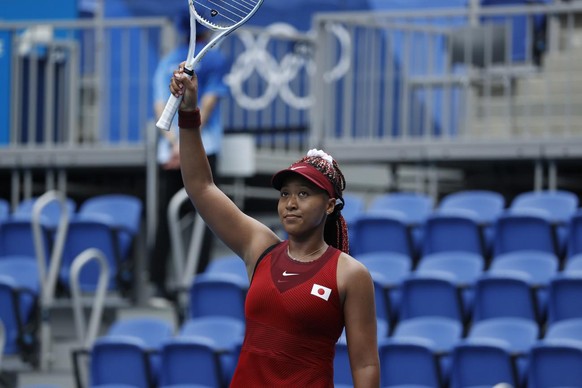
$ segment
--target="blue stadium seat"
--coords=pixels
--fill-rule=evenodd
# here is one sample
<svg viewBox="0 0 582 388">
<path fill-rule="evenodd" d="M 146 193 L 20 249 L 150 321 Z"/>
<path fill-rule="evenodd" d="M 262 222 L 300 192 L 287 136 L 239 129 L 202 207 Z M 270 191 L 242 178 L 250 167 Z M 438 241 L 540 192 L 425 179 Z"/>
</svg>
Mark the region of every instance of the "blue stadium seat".
<svg viewBox="0 0 582 388">
<path fill-rule="evenodd" d="M 582 273 L 575 272 L 564 272 L 554 277 L 550 282 L 548 290 L 548 325 L 558 321 L 575 318 L 582 318 L 582 304 L 577 302 L 582 300 Z"/>
<path fill-rule="evenodd" d="M 461 293 L 457 287 L 453 276 L 449 274 L 441 272 L 434 271 L 430 273 L 416 274 L 409 277 L 402 282 L 401 289 L 401 300 L 399 312 L 399 320 L 404 320 L 417 317 L 430 316 L 447 317 L 465 324 L 465 319 L 466 315 L 464 309 Z"/>
<path fill-rule="evenodd" d="M 439 363 L 439 368 L 441 377 L 445 383 L 448 381 L 450 366 L 450 353 L 455 345 L 461 340 L 463 333 L 463 325 L 457 320 L 444 317 L 428 316 L 422 317 L 400 320 L 393 331 L 391 338 L 403 342 L 412 339 L 413 343 L 418 340 L 429 341 L 431 350 L 435 355 Z"/>
<path fill-rule="evenodd" d="M 578 273 L 582 274 L 582 254 L 578 254 L 568 258 L 568 259 L 565 264 L 563 269 L 563 273 L 575 273 L 580 272 Z"/>
<path fill-rule="evenodd" d="M 532 347 L 529 354 L 528 365 L 528 388 L 565 387 L 579 387 L 582 383 L 582 342 L 569 339 L 544 339 Z"/>
<path fill-rule="evenodd" d="M 472 318 L 473 323 L 494 318 L 505 318 L 510 317 L 527 319 L 540 324 L 541 318 L 538 310 L 537 301 L 533 290 L 528 282 L 529 278 L 522 273 L 511 271 L 503 271 L 499 270 L 493 274 L 485 273 L 475 284 Z"/>
<path fill-rule="evenodd" d="M 474 339 L 491 339 L 504 341 L 507 349 L 511 354 L 517 370 L 519 380 L 521 385 L 525 381 L 527 370 L 527 356 L 531 348 L 536 342 L 540 335 L 539 326 L 534 322 L 528 319 L 516 318 L 493 318 L 477 322 L 471 326 L 467 338 Z"/>
<path fill-rule="evenodd" d="M 481 227 L 473 212 L 469 210 L 460 209 L 435 212 L 427 218 L 424 224 L 423 234 L 422 253 L 423 256 L 428 254 L 451 251 L 461 251 L 475 253 L 485 258 L 487 252 L 485 244 L 484 237 Z"/>
<path fill-rule="evenodd" d="M 245 324 L 239 319 L 229 317 L 209 316 L 205 317 L 193 318 L 185 321 L 181 326 L 177 337 L 188 337 L 192 336 L 205 338 L 211 340 L 213 349 L 219 358 L 224 381 L 230 381 L 234 372 L 238 359 L 237 349 L 242 345 L 245 329 Z"/>
<path fill-rule="evenodd" d="M 216 273 L 221 274 L 230 274 L 238 276 L 243 280 L 248 283 L 248 276 L 245 265 L 243 261 L 239 256 L 235 255 L 228 255 L 226 256 L 218 257 L 212 260 L 205 269 L 205 273 L 210 274 Z"/>
<path fill-rule="evenodd" d="M 424 272 L 440 271 L 448 273 L 454 277 L 454 282 L 461 292 L 466 313 L 470 313 L 472 309 L 474 289 L 474 285 L 477 280 L 483 273 L 485 269 L 485 260 L 480 254 L 468 252 L 460 252 L 452 251 L 430 254 L 422 257 L 416 269 L 416 273 L 421 274 Z"/>
<path fill-rule="evenodd" d="M 431 347 L 433 343 L 429 340 L 422 339 L 418 338 L 414 339 L 410 338 L 401 340 L 391 338 L 380 341 L 378 349 L 380 362 L 380 385 L 383 387 L 402 386 L 429 387 L 444 387 L 438 357 Z"/>
<path fill-rule="evenodd" d="M 514 271 L 519 272 L 525 275 L 536 296 L 540 314 L 544 320 L 547 312 L 547 288 L 552 278 L 558 273 L 559 259 L 552 253 L 537 251 L 516 251 L 507 253 L 494 257 L 489 269 L 489 274 L 494 274 L 498 271 L 504 272 L 509 271 Z"/>
<path fill-rule="evenodd" d="M 368 206 L 367 211 L 386 210 L 397 211 L 403 213 L 406 224 L 411 227 L 413 245 L 419 252 L 422 239 L 422 226 L 427 218 L 432 212 L 434 208 L 434 202 L 433 198 L 424 193 L 416 192 L 395 192 L 378 195 L 372 199 Z"/>
<path fill-rule="evenodd" d="M 90 219 L 103 220 L 115 230 L 119 244 L 121 257 L 127 257 L 136 237 L 140 231 L 142 219 L 142 211 L 143 205 L 141 199 L 133 195 L 121 194 L 106 194 L 91 197 L 81 204 L 78 213 L 85 219 Z"/>
<path fill-rule="evenodd" d="M 548 325 L 544 338 L 547 339 L 554 339 L 573 340 L 582 342 L 582 318 L 572 318 L 570 319 L 566 319 L 559 321 L 554 322 Z"/>
<path fill-rule="evenodd" d="M 90 350 L 90 377 L 92 386 L 96 386 L 108 384 L 125 384 L 140 387 L 148 388 L 157 384 L 158 376 L 160 372 L 160 357 L 159 352 L 163 344 L 174 336 L 174 327 L 167 321 L 162 319 L 150 317 L 137 317 L 117 320 L 111 326 L 105 335 L 97 339 Z"/>
<path fill-rule="evenodd" d="M 207 316 L 225 316 L 235 318 L 245 322 L 244 310 L 244 306 L 246 295 L 248 288 L 248 280 L 244 281 L 238 276 L 230 274 L 223 274 L 213 273 L 211 274 L 200 274 L 194 280 L 189 290 L 189 310 L 186 315 L 186 319 Z"/>
<path fill-rule="evenodd" d="M 353 221 L 352 230 L 352 239 L 350 244 L 353 255 L 358 256 L 366 253 L 375 252 L 392 252 L 401 254 L 412 258 L 416 257 L 416 253 L 410 228 L 403 216 L 394 211 L 386 210 L 370 212 L 359 216 Z"/>
<path fill-rule="evenodd" d="M 438 210 L 447 210 L 456 209 L 469 210 L 475 213 L 475 217 L 482 229 L 485 243 L 487 250 L 487 254 L 491 252 L 493 242 L 494 230 L 493 226 L 498 216 L 501 215 L 506 205 L 506 201 L 502 194 L 489 190 L 463 190 L 446 195 L 440 202 L 438 206 Z"/>
<path fill-rule="evenodd" d="M 534 191 L 521 193 L 510 203 L 510 209 L 538 209 L 546 211 L 550 222 L 555 230 L 557 241 L 558 255 L 563 256 L 565 252 L 568 236 L 568 225 L 572 216 L 576 213 L 579 205 L 579 200 L 576 194 L 572 192 L 561 190 L 547 190 L 543 191 Z"/>
<path fill-rule="evenodd" d="M 375 282 L 377 293 L 381 292 L 383 296 L 387 296 L 389 305 L 384 307 L 388 309 L 390 317 L 388 318 L 391 323 L 395 322 L 398 318 L 398 313 L 400 302 L 400 286 L 403 280 L 411 274 L 412 268 L 412 259 L 402 254 L 389 252 L 372 252 L 359 255 L 355 258 L 365 265 L 370 272 Z M 379 314 L 378 316 L 387 319 L 386 315 Z M 385 298 L 377 299 L 377 307 L 383 308 L 378 305 L 378 300 L 383 300 Z"/>
<path fill-rule="evenodd" d="M 493 251 L 494 256 L 510 252 L 522 250 L 534 250 L 552 253 L 560 257 L 558 243 L 555 232 L 547 212 L 540 209 L 522 208 L 508 211 L 499 216 L 495 224 L 495 233 Z"/>
<path fill-rule="evenodd" d="M 467 338 L 455 346 L 452 352 L 452 359 L 450 377 L 450 388 L 474 387 L 485 386 L 492 387 L 500 383 L 506 383 L 513 387 L 519 387 L 519 378 L 516 365 L 513 361 L 511 351 L 505 341 L 491 338 Z"/>
<path fill-rule="evenodd" d="M 190 335 L 190 336 L 177 337 L 167 341 L 161 348 L 161 370 L 159 382 L 159 387 L 163 388 L 178 387 L 224 387 L 228 384 L 224 380 L 218 353 L 215 351 L 213 341 L 207 338 Z"/>
</svg>

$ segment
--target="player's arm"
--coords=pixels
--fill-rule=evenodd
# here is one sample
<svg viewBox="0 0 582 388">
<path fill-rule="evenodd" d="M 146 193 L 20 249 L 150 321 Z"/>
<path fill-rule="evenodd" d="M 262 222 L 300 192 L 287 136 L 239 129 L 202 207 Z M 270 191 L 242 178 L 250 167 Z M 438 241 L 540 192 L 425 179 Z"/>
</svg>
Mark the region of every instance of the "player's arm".
<svg viewBox="0 0 582 388">
<path fill-rule="evenodd" d="M 346 269 L 343 273 L 344 279 L 337 279 L 345 285 L 344 314 L 345 326 L 351 370 L 355 388 L 379 388 L 380 371 L 378 353 L 376 319 L 376 312 L 374 298 L 374 287 L 372 279 L 368 271 L 364 265 L 347 255 L 343 254 L 343 261 Z"/>
<path fill-rule="evenodd" d="M 266 226 L 243 213 L 215 184 L 202 141 L 200 125 L 192 125 L 180 127 L 180 151 L 182 176 L 185 188 L 192 202 L 203 219 L 216 235 L 235 253 L 244 259 L 248 267 L 254 267 L 253 263 L 268 246 L 280 241 L 277 235 Z M 186 77 L 182 77 L 182 73 L 178 73 L 171 81 L 170 90 L 176 95 L 181 95 L 186 90 L 180 108 L 184 112 L 193 111 L 198 107 L 197 86 L 196 74 L 191 80 Z"/>
</svg>

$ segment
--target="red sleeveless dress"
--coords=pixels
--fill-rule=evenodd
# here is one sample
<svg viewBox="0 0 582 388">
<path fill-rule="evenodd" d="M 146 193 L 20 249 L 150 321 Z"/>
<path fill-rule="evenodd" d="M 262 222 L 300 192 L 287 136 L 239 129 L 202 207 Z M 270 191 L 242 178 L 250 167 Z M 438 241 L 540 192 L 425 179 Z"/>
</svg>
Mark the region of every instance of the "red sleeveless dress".
<svg viewBox="0 0 582 388">
<path fill-rule="evenodd" d="M 338 292 L 336 277 L 338 258 L 341 251 L 330 246 L 319 259 L 307 263 L 293 260 L 287 255 L 288 242 L 286 241 L 276 246 L 258 261 L 247 296 L 245 305 L 246 319 L 246 332 L 238 364 L 231 383 L 231 387 L 292 387 L 296 388 L 309 387 L 333 387 L 333 362 L 335 351 L 335 345 L 344 327 L 343 311 Z"/>
</svg>

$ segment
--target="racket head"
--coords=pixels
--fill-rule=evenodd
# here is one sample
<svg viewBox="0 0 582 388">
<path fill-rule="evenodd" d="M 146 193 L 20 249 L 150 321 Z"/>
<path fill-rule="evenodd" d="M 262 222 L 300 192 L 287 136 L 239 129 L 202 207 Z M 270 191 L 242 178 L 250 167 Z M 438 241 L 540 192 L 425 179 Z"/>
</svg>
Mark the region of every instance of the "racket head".
<svg viewBox="0 0 582 388">
<path fill-rule="evenodd" d="M 259 8 L 264 0 L 189 0 L 189 3 L 191 11 L 202 25 L 213 30 L 227 30 L 236 28 L 246 22 Z"/>
</svg>

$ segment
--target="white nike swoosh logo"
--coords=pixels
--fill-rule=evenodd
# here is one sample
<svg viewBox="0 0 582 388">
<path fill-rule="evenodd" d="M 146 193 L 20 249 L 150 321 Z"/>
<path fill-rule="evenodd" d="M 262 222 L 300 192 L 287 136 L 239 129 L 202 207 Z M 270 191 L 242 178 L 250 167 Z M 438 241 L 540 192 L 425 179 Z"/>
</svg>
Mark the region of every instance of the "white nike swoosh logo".
<svg viewBox="0 0 582 388">
<path fill-rule="evenodd" d="M 286 271 L 285 271 L 281 274 L 285 277 L 290 276 L 296 276 L 300 274 L 298 273 L 289 273 Z"/>
<path fill-rule="evenodd" d="M 290 170 L 295 170 L 299 169 L 306 168 L 306 166 L 297 166 L 295 167 L 291 167 Z"/>
</svg>

